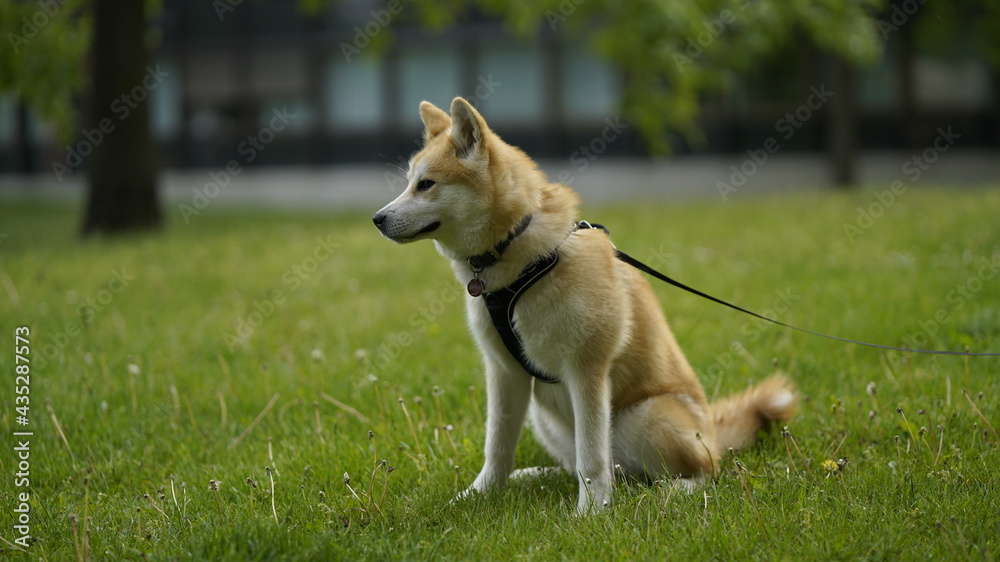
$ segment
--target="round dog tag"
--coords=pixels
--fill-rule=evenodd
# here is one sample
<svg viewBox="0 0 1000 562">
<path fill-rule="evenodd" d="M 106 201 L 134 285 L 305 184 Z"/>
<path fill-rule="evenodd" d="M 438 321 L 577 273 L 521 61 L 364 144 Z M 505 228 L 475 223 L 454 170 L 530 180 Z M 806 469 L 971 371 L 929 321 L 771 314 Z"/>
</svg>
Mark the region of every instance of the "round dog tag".
<svg viewBox="0 0 1000 562">
<path fill-rule="evenodd" d="M 482 295 L 485 289 L 485 285 L 483 281 L 477 278 L 473 278 L 467 285 L 467 289 L 470 295 L 474 297 L 478 297 Z"/>
</svg>

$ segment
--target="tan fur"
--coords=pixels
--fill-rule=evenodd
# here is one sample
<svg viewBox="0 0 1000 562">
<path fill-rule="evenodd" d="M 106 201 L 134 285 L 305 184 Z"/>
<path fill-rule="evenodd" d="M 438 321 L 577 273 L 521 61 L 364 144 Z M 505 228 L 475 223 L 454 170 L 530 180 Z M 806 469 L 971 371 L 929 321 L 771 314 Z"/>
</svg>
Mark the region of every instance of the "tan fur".
<svg viewBox="0 0 1000 562">
<path fill-rule="evenodd" d="M 485 358 L 488 407 L 486 462 L 466 493 L 504 484 L 514 470 L 514 451 L 529 408 L 535 435 L 565 469 L 579 478 L 578 512 L 586 514 L 610 503 L 614 479 L 612 468 L 616 462 L 624 473 L 642 476 L 676 475 L 697 481 L 718 474 L 718 462 L 727 449 L 748 446 L 769 420 L 786 420 L 794 413 L 796 398 L 784 376 L 771 377 L 746 392 L 711 405 L 669 328 L 653 292 L 642 273 L 615 258 L 614 249 L 603 230 L 572 230 L 579 202 L 577 195 L 563 184 L 550 183 L 529 157 L 491 132 L 479 112 L 461 98 L 453 100 L 450 115 L 425 101 L 419 108 L 425 127 L 425 147 L 411 158 L 407 190 L 373 217 L 383 234 L 399 243 L 432 238 L 441 254 L 451 260 L 456 277 L 464 285 L 474 276 L 466 259 L 492 249 L 529 214 L 533 217 L 529 226 L 509 247 L 500 261 L 478 274 L 490 291 L 509 285 L 533 260 L 558 248 L 560 260 L 553 270 L 523 294 L 515 310 L 515 325 L 533 365 L 560 378 L 557 384 L 536 383 L 505 349 L 480 298 L 466 297 L 469 326 Z M 417 189 L 423 179 L 436 182 L 428 190 Z"/>
<path fill-rule="evenodd" d="M 788 419 L 795 411 L 796 405 L 794 396 L 786 390 L 791 386 L 785 375 L 776 375 L 769 378 L 741 394 L 730 396 L 710 405 L 711 415 L 716 425 L 718 446 L 724 451 L 730 448 L 739 450 L 753 443 L 759 431 L 766 428 L 770 421 Z"/>
</svg>

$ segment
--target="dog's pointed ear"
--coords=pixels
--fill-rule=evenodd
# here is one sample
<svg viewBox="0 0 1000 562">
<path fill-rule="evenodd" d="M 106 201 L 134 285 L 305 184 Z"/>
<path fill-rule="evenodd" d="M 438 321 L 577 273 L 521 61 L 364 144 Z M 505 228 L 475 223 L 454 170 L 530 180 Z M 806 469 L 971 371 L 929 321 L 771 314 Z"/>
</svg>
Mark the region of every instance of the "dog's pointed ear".
<svg viewBox="0 0 1000 562">
<path fill-rule="evenodd" d="M 434 137 L 446 130 L 451 126 L 451 119 L 448 114 L 428 101 L 423 101 L 420 105 L 420 115 L 425 127 L 424 136 L 425 141 Z"/>
<path fill-rule="evenodd" d="M 464 159 L 482 157 L 485 152 L 485 144 L 484 139 L 488 129 L 484 119 L 474 107 L 461 97 L 456 97 L 453 101 L 451 107 L 451 117 L 452 121 L 451 134 L 451 139 L 456 151 L 457 156 Z"/>
</svg>

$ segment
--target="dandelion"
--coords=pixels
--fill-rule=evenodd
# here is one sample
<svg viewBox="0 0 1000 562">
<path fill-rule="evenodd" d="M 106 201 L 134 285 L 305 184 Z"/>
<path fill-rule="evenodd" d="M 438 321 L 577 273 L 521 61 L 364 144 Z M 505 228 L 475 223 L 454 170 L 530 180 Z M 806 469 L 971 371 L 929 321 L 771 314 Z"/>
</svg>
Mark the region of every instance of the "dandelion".
<svg viewBox="0 0 1000 562">
<path fill-rule="evenodd" d="M 218 516 L 222 517 L 221 507 L 221 503 L 219 499 L 219 492 L 221 481 L 210 479 L 208 489 L 213 492 L 214 497 L 217 508 Z"/>
<path fill-rule="evenodd" d="M 83 559 L 81 548 L 78 535 L 78 516 L 72 513 L 68 516 L 71 527 L 75 550 L 76 550 L 78 559 Z M 141 529 L 141 519 L 139 519 L 139 526 Z M 137 513 L 139 512 L 139 508 L 137 508 Z"/>
<path fill-rule="evenodd" d="M 845 456 L 837 460 L 827 459 L 822 462 L 821 466 L 827 473 L 827 477 L 837 473 L 842 472 L 848 463 L 848 460 Z"/>
<path fill-rule="evenodd" d="M 869 382 L 866 387 L 866 393 L 870 395 L 875 396 L 877 393 L 877 388 L 875 383 L 873 382 Z"/>
<path fill-rule="evenodd" d="M 315 361 L 320 361 L 323 359 L 324 355 L 323 351 L 320 349 L 316 348 L 312 350 L 311 351 L 311 358 Z"/>
<path fill-rule="evenodd" d="M 812 476 L 812 472 L 808 461 L 802 453 L 787 427 L 789 426 L 783 426 L 781 433 L 782 437 L 789 440 L 795 448 L 798 455 L 802 460 L 807 472 Z M 786 441 L 786 451 L 787 451 L 790 459 L 795 470 L 798 470 L 794 460 L 791 454 L 791 450 Z"/>
<path fill-rule="evenodd" d="M 276 512 L 275 497 L 275 483 L 273 478 L 273 474 L 274 470 L 268 465 L 264 469 L 269 478 L 270 482 L 270 494 L 271 500 L 272 514 L 276 523 L 278 523 L 278 517 Z"/>
<path fill-rule="evenodd" d="M 131 363 L 127 365 L 127 368 L 128 372 L 132 375 L 136 376 L 140 374 L 140 368 L 137 364 Z"/>
</svg>

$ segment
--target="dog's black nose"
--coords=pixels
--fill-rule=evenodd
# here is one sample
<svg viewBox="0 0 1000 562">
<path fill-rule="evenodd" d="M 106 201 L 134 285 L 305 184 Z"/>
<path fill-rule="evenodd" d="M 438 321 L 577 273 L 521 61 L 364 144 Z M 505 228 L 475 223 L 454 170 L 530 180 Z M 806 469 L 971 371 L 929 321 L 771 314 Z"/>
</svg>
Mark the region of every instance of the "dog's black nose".
<svg viewBox="0 0 1000 562">
<path fill-rule="evenodd" d="M 380 228 L 385 221 L 387 214 L 379 212 L 375 214 L 372 218 L 373 222 L 375 226 Z"/>
</svg>

